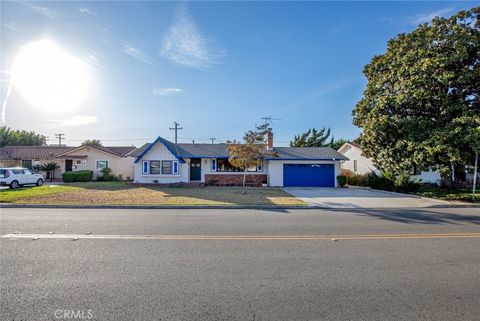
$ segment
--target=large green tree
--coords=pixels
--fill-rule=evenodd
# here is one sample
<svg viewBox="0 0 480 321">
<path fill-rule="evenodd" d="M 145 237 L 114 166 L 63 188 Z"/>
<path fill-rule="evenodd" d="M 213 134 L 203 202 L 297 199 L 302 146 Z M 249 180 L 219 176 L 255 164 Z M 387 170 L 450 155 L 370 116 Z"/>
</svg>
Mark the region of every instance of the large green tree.
<svg viewBox="0 0 480 321">
<path fill-rule="evenodd" d="M 381 169 L 399 173 L 409 169 L 413 164 L 424 165 L 440 165 L 442 173 L 448 175 L 451 165 L 470 163 L 477 143 L 480 139 L 480 24 L 479 20 L 480 6 L 469 11 L 462 11 L 449 18 L 438 17 L 407 34 L 401 34 L 388 42 L 386 53 L 375 57 L 364 69 L 368 82 L 364 95 L 353 110 L 354 124 L 363 129 L 360 141 L 363 151 Z"/>
<path fill-rule="evenodd" d="M 43 135 L 37 134 L 31 130 L 30 132 L 23 130 L 13 130 L 5 126 L 0 126 L 0 147 L 7 146 L 42 146 L 46 145 L 47 138 Z"/>
</svg>

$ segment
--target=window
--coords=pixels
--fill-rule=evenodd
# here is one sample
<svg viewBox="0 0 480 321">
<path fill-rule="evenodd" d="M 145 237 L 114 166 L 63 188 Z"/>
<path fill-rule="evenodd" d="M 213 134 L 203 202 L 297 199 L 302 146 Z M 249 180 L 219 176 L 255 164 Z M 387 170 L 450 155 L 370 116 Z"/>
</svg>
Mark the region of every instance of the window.
<svg viewBox="0 0 480 321">
<path fill-rule="evenodd" d="M 75 165 L 86 165 L 86 161 L 84 160 L 76 160 L 75 163 Z"/>
<path fill-rule="evenodd" d="M 21 161 L 22 167 L 31 169 L 32 167 L 32 160 L 23 160 Z"/>
<path fill-rule="evenodd" d="M 162 174 L 172 174 L 172 161 L 162 161 Z"/>
<path fill-rule="evenodd" d="M 242 170 L 233 166 L 228 160 L 229 159 L 217 159 L 217 172 L 242 172 Z"/>
<path fill-rule="evenodd" d="M 353 163 L 354 168 L 353 171 L 356 172 L 357 172 L 357 160 L 354 160 Z"/>
<path fill-rule="evenodd" d="M 103 169 L 107 167 L 109 167 L 109 163 L 108 160 L 97 160 L 96 163 L 96 169 L 102 170 Z"/>
<path fill-rule="evenodd" d="M 12 169 L 12 173 L 16 175 L 20 175 L 23 174 L 23 170 L 19 169 Z"/>
<path fill-rule="evenodd" d="M 24 168 L 23 173 L 27 175 L 32 175 L 33 174 L 30 170 L 25 169 Z"/>
<path fill-rule="evenodd" d="M 5 178 L 9 177 L 9 173 L 8 170 L 4 169 L 0 169 L 0 178 Z"/>
<path fill-rule="evenodd" d="M 150 171 L 149 173 L 154 175 L 156 174 L 160 174 L 160 170 L 161 162 L 159 161 L 150 161 Z"/>
</svg>

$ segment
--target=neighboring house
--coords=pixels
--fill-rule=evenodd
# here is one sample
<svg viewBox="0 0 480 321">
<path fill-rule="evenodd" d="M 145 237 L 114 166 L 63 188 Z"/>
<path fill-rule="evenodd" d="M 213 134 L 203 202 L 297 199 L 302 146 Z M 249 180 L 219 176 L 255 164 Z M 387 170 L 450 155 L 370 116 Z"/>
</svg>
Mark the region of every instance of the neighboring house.
<svg viewBox="0 0 480 321">
<path fill-rule="evenodd" d="M 351 142 L 342 145 L 337 151 L 345 156 L 350 160 L 343 162 L 341 168 L 345 169 L 357 174 L 367 174 L 373 172 L 380 175 L 380 170 L 374 166 L 372 160 L 363 155 L 362 149 L 358 144 Z M 440 184 L 441 180 L 441 176 L 434 168 L 430 168 L 423 170 L 415 166 L 412 170 L 411 180 L 419 180 L 423 183 Z"/>
<path fill-rule="evenodd" d="M 243 171 L 232 166 L 228 160 L 228 144 L 175 144 L 159 136 L 154 142 L 144 145 L 129 155 L 136 157 L 134 163 L 134 183 L 158 183 L 162 184 L 175 183 L 201 182 L 210 185 L 242 185 Z M 272 156 L 266 157 L 261 165 L 248 171 L 246 180 L 248 185 L 259 186 L 263 185 L 274 186 L 316 186 L 333 187 L 337 186 L 336 176 L 340 174 L 340 163 L 348 159 L 330 147 L 273 147 L 273 136 L 270 132 L 267 144 Z"/>
<path fill-rule="evenodd" d="M 357 174 L 368 174 L 372 172 L 379 174 L 380 172 L 373 164 L 373 162 L 368 158 L 364 156 L 360 146 L 358 144 L 351 142 L 347 142 L 341 146 L 338 150 L 338 152 L 346 156 L 350 160 L 343 162 L 341 168 L 345 169 Z"/>
<path fill-rule="evenodd" d="M 107 167 L 112 168 L 112 175 L 122 175 L 123 179 L 133 178 L 133 168 L 132 159 L 128 154 L 137 148 L 133 146 L 127 147 L 108 147 L 87 145 L 76 147 L 40 146 L 6 146 L 0 148 L 0 167 L 20 167 L 33 168 L 34 166 L 52 162 L 56 163 L 59 167 L 54 174 L 54 178 L 61 178 L 61 174 L 66 171 L 86 170 L 90 170 L 94 171 L 94 177 L 98 176 L 102 168 Z"/>
</svg>

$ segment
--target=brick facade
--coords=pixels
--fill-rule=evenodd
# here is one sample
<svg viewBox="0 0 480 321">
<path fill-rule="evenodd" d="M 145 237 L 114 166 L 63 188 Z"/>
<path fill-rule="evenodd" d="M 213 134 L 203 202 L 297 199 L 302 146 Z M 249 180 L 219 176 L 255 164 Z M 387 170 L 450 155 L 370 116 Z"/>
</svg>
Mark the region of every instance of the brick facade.
<svg viewBox="0 0 480 321">
<path fill-rule="evenodd" d="M 205 174 L 205 184 L 213 186 L 242 186 L 243 182 L 243 173 L 239 173 L 237 174 Z M 253 174 L 246 174 L 246 185 L 251 186 L 262 186 L 262 184 L 267 184 L 267 175 L 265 174 L 251 175 Z"/>
</svg>

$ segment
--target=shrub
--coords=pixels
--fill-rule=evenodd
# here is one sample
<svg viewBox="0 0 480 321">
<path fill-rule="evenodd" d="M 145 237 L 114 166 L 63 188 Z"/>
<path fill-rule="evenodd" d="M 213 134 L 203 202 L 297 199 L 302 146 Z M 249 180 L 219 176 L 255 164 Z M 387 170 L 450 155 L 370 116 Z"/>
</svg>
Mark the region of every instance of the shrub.
<svg viewBox="0 0 480 321">
<path fill-rule="evenodd" d="M 107 176 L 110 175 L 111 171 L 112 171 L 111 168 L 107 167 L 103 168 L 100 172 L 101 172 L 103 176 Z"/>
<path fill-rule="evenodd" d="M 338 175 L 337 178 L 338 185 L 341 187 L 344 187 L 346 185 L 347 181 L 347 177 L 344 175 Z"/>
<path fill-rule="evenodd" d="M 62 176 L 63 181 L 68 183 L 71 182 L 87 182 L 92 180 L 93 176 L 93 171 L 89 170 L 82 170 L 78 171 L 71 171 L 63 173 Z"/>
<path fill-rule="evenodd" d="M 374 189 L 378 189 L 382 190 L 393 191 L 403 193 L 409 193 L 416 192 L 421 186 L 420 181 L 416 180 L 411 180 L 410 176 L 407 172 L 403 172 L 397 175 L 389 172 L 385 172 L 380 176 L 373 173 L 369 174 L 367 180 L 368 186 Z"/>
<path fill-rule="evenodd" d="M 367 186 L 368 184 L 368 175 L 364 174 L 357 174 L 349 170 L 343 169 L 342 168 L 341 175 L 347 176 L 347 183 L 348 185 L 357 186 Z"/>
</svg>

